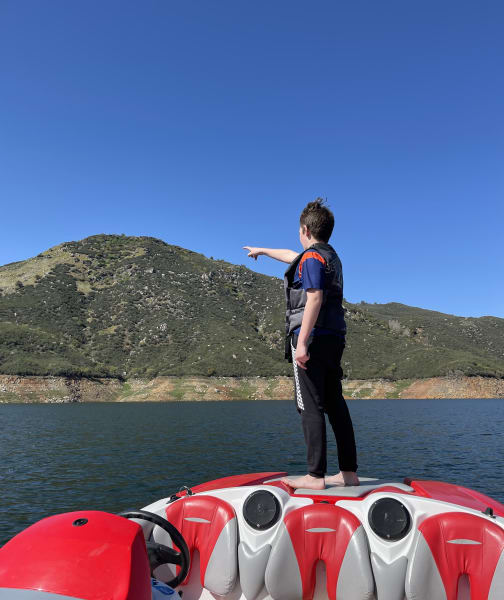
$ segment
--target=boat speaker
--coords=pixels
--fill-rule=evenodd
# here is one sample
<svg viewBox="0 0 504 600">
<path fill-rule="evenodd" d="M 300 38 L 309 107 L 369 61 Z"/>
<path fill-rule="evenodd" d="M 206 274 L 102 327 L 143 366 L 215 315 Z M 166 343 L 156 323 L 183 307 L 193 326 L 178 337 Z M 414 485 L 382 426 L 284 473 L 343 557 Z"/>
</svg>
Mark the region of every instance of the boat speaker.
<svg viewBox="0 0 504 600">
<path fill-rule="evenodd" d="M 244 502 L 243 511 L 243 515 L 246 522 L 254 529 L 260 531 L 271 528 L 278 520 L 281 514 L 281 507 L 279 502 L 274 494 L 266 490 L 258 490 L 249 495 Z"/>
<path fill-rule="evenodd" d="M 399 501 L 393 498 L 381 498 L 373 503 L 369 511 L 368 516 L 369 525 L 375 534 L 384 539 L 392 541 L 396 541 L 401 539 L 406 536 L 410 528 L 411 522 L 411 518 L 409 513 L 405 506 Z"/>
</svg>

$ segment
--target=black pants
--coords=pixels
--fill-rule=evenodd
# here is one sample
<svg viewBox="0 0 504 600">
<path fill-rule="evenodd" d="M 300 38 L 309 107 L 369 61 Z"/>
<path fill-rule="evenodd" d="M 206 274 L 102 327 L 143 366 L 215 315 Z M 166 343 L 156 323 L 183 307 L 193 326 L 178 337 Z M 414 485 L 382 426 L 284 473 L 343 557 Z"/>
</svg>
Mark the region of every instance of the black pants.
<svg viewBox="0 0 504 600">
<path fill-rule="evenodd" d="M 336 439 L 338 453 L 339 467 L 341 471 L 357 471 L 356 447 L 352 422 L 342 391 L 342 378 L 341 359 L 345 345 L 344 338 L 334 335 L 322 335 L 308 337 L 308 353 L 310 357 L 306 364 L 307 370 L 298 367 L 294 359 L 298 336 L 292 335 L 292 348 L 294 371 L 295 398 L 298 412 L 301 414 L 303 431 L 307 448 L 307 461 L 310 475 L 320 478 L 327 472 L 327 450 L 325 414 L 327 414 Z"/>
</svg>

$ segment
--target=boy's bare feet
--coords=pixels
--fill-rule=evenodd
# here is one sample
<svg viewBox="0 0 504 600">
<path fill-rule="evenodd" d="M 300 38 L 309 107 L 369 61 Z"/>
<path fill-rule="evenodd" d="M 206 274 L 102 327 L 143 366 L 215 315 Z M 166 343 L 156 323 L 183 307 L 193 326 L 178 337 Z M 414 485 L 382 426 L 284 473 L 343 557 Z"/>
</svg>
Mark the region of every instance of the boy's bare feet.
<svg viewBox="0 0 504 600">
<path fill-rule="evenodd" d="M 305 488 L 305 489 L 322 490 L 325 488 L 324 478 L 316 478 L 308 474 L 304 476 L 294 479 L 286 478 L 282 478 L 281 481 L 294 489 Z"/>
<path fill-rule="evenodd" d="M 355 472 L 345 471 L 340 471 L 337 475 L 329 476 L 325 477 L 325 485 L 350 486 L 356 486 L 360 485 L 359 478 Z"/>
</svg>

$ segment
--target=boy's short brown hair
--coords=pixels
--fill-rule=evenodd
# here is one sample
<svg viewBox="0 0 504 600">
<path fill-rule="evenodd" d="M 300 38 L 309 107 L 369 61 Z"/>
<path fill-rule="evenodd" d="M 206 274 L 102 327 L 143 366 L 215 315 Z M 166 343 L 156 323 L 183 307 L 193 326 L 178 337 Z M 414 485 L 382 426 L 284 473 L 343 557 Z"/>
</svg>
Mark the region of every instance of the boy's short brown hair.
<svg viewBox="0 0 504 600">
<path fill-rule="evenodd" d="M 327 206 L 325 206 L 326 201 L 321 198 L 316 198 L 316 200 L 307 204 L 300 216 L 300 225 L 305 226 L 309 229 L 314 238 L 323 242 L 327 243 L 332 233 L 334 226 L 334 216 Z"/>
</svg>

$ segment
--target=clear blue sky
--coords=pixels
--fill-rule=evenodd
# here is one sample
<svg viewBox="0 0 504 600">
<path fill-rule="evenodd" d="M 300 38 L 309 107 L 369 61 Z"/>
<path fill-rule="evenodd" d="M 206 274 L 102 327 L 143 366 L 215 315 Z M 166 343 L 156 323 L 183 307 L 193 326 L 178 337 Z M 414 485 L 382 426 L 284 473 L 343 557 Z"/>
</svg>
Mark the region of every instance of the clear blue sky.
<svg viewBox="0 0 504 600">
<path fill-rule="evenodd" d="M 318 196 L 327 197 L 337 219 L 332 241 L 343 261 L 348 301 L 399 302 L 466 316 L 504 315 L 504 3 L 496 1 L 356 1 L 243 0 L 193 1 L 2 0 L 0 7 L 0 190 L 1 214 L 0 264 L 26 259 L 53 245 L 103 232 L 150 236 L 280 277 L 283 265 L 265 258 L 254 264 L 240 248 L 245 244 L 298 249 L 298 215 L 306 203 Z"/>
</svg>

